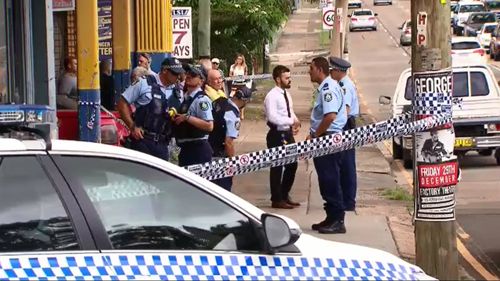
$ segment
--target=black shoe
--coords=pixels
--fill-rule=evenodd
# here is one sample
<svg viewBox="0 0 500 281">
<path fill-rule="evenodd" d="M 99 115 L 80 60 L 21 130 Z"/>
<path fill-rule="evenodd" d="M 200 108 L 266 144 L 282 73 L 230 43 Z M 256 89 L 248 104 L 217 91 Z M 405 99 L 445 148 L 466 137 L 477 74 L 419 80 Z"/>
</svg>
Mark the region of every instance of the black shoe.
<svg viewBox="0 0 500 281">
<path fill-rule="evenodd" d="M 338 220 L 331 223 L 318 229 L 318 232 L 324 234 L 329 234 L 346 233 L 346 229 L 343 221 Z"/>
<path fill-rule="evenodd" d="M 311 226 L 312 230 L 318 231 L 321 228 L 330 224 L 330 222 L 327 218 L 322 221 L 318 223 L 314 224 Z"/>
</svg>

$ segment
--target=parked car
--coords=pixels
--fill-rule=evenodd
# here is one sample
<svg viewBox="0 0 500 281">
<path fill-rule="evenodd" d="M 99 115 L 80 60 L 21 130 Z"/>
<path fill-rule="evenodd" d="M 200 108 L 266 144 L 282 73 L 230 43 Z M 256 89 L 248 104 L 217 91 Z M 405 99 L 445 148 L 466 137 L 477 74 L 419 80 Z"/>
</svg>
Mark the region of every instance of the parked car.
<svg viewBox="0 0 500 281">
<path fill-rule="evenodd" d="M 494 59 L 495 61 L 500 60 L 500 23 L 494 30 L 491 35 L 490 46 L 489 45 L 490 53 L 490 58 Z"/>
<path fill-rule="evenodd" d="M 487 11 L 493 12 L 497 15 L 497 19 L 500 19 L 500 0 L 483 0 L 483 1 L 485 4 Z"/>
<path fill-rule="evenodd" d="M 470 1 L 466 0 L 464 1 L 460 1 L 454 11 L 453 20 L 453 30 L 454 34 L 458 35 L 462 35 L 464 30 L 465 23 L 469 17 L 470 13 L 477 12 L 486 12 L 485 4 L 481 2 L 477 1 Z"/>
<path fill-rule="evenodd" d="M 484 23 L 496 23 L 497 21 L 496 14 L 492 12 L 473 12 L 475 13 L 470 13 L 470 14 L 467 20 L 464 25 L 464 36 L 471 36 L 475 37 L 477 35 L 477 31 L 479 31 Z"/>
<path fill-rule="evenodd" d="M 348 9 L 357 8 L 361 8 L 362 6 L 362 1 L 360 0 L 349 0 L 348 3 Z"/>
<path fill-rule="evenodd" d="M 455 11 L 458 6 L 458 1 L 454 1 L 450 2 L 450 8 L 451 12 L 450 19 L 451 26 L 453 26 L 453 19 L 455 12 Z"/>
<path fill-rule="evenodd" d="M 402 24 L 403 25 L 397 28 L 401 30 L 400 37 L 400 44 L 403 46 L 411 45 L 411 20 L 407 20 Z"/>
<path fill-rule="evenodd" d="M 352 31 L 356 29 L 368 29 L 377 30 L 377 21 L 376 19 L 377 13 L 374 13 L 372 10 L 368 9 L 357 9 L 352 12 L 348 17 L 350 18 L 350 23 L 349 27 L 350 31 Z"/>
<path fill-rule="evenodd" d="M 373 0 L 373 5 L 375 6 L 381 4 L 385 4 L 392 5 L 392 0 Z"/>
<path fill-rule="evenodd" d="M 486 50 L 487 53 L 489 53 L 489 49 L 491 40 L 491 35 L 493 31 L 494 31 L 498 24 L 496 23 L 487 23 L 482 26 L 482 28 L 478 31 L 477 35 L 477 39 L 482 47 Z"/>
<path fill-rule="evenodd" d="M 320 239 L 303 233 L 297 223 L 287 217 L 266 213 L 241 198 L 182 168 L 152 156 L 120 147 L 94 143 L 48 139 L 46 135 L 31 133 L 13 124 L 25 125 L 27 118 L 34 117 L 18 106 L 0 106 L 0 218 L 1 239 L 0 274 L 3 280 L 246 280 L 300 280 L 373 279 L 434 280 L 418 267 L 384 251 L 348 244 Z M 13 135 L 3 135 L 12 129 L 17 132 Z"/>
<path fill-rule="evenodd" d="M 453 106 L 453 118 L 455 137 L 455 154 L 464 156 L 469 151 L 478 151 L 480 155 L 490 156 L 495 149 L 496 163 L 500 166 L 500 88 L 492 71 L 487 65 L 461 65 L 454 62 L 453 71 L 453 97 L 462 98 L 462 104 Z M 401 74 L 393 97 L 381 96 L 379 101 L 383 104 L 391 104 L 393 117 L 402 114 L 405 108 L 411 105 L 412 95 L 412 88 L 411 69 L 406 69 Z M 405 168 L 412 168 L 412 151 L 413 147 L 412 136 L 393 137 L 393 158 L 403 160 Z"/>
<path fill-rule="evenodd" d="M 486 52 L 482 47 L 477 39 L 472 37 L 454 37 L 451 44 L 452 56 L 453 61 L 462 64 L 487 64 Z"/>
</svg>

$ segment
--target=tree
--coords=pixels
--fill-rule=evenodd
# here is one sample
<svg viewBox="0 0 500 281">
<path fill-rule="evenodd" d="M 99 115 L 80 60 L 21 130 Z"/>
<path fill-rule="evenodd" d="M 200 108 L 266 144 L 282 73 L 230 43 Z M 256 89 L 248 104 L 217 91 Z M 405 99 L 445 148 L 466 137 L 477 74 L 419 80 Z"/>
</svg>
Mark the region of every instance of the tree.
<svg viewBox="0 0 500 281">
<path fill-rule="evenodd" d="M 211 12 L 212 26 L 211 36 L 212 56 L 220 58 L 226 61 L 228 65 L 233 63 L 236 53 L 241 53 L 245 55 L 247 59 L 247 63 L 251 62 L 254 58 L 261 58 L 263 47 L 266 41 L 270 41 L 273 35 L 287 18 L 291 10 L 291 4 L 290 0 L 212 0 Z M 176 0 L 174 6 L 191 6 L 193 9 L 193 26 L 197 26 L 197 14 L 198 0 Z"/>
</svg>

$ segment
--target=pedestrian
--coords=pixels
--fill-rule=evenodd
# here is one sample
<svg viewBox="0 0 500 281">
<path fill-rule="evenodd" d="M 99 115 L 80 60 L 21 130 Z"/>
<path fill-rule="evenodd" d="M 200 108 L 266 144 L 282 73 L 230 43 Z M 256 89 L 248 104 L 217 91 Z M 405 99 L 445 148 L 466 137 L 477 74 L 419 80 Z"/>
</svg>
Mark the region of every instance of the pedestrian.
<svg viewBox="0 0 500 281">
<path fill-rule="evenodd" d="M 151 69 L 152 58 L 151 58 L 150 54 L 146 53 L 139 53 L 138 56 L 138 65 L 147 69 L 149 73 L 148 74 L 156 77 L 159 75 Z"/>
<path fill-rule="evenodd" d="M 234 139 L 238 138 L 241 123 L 240 116 L 240 110 L 245 107 L 251 96 L 251 90 L 245 87 L 238 90 L 232 98 L 220 97 L 214 101 L 213 106 L 214 129 L 210 134 L 209 141 L 213 151 L 213 160 L 235 156 Z M 233 177 L 231 176 L 214 180 L 213 182 L 218 185 L 231 192 L 233 181 Z M 217 72 L 217 70 L 211 70 Z"/>
<path fill-rule="evenodd" d="M 341 133 L 346 123 L 347 117 L 343 97 L 342 90 L 337 82 L 332 79 L 329 74 L 329 64 L 327 59 L 323 57 L 317 57 L 313 59 L 309 70 L 311 81 L 319 84 L 316 98 L 311 115 L 311 126 L 310 133 L 307 140 L 332 134 Z M 324 233 L 345 233 L 346 231 L 344 223 L 345 211 L 340 180 L 340 171 L 341 153 L 334 153 L 313 159 L 318 178 L 320 193 L 325 202 L 324 207 L 326 214 L 326 218 L 322 221 L 312 225 L 312 229 Z"/>
<path fill-rule="evenodd" d="M 247 75 L 248 72 L 246 63 L 244 55 L 240 54 L 237 54 L 234 64 L 231 65 L 230 68 L 229 76 L 242 76 Z"/>
<path fill-rule="evenodd" d="M 273 77 L 276 86 L 268 92 L 264 100 L 267 123 L 269 130 L 267 134 L 266 140 L 268 148 L 276 147 L 288 144 L 294 143 L 294 133 L 297 134 L 300 123 L 294 112 L 292 99 L 289 91 L 286 90 L 291 88 L 291 78 L 290 69 L 282 65 L 278 65 L 273 70 Z M 296 162 L 283 166 L 272 167 L 270 170 L 270 178 L 271 200 L 273 208 L 290 209 L 301 205 L 300 203 L 292 201 L 289 194 L 293 185 L 298 164 Z"/>
<path fill-rule="evenodd" d="M 202 88 L 205 78 L 203 72 L 200 67 L 196 67 L 191 65 L 185 65 L 186 77 L 185 84 L 186 90 L 184 100 L 177 115 L 175 117 L 176 131 L 176 144 L 180 147 L 179 160 L 179 166 L 185 166 L 197 164 L 211 161 L 212 157 L 212 150 L 208 140 L 208 135 L 213 129 L 213 121 L 211 101 Z"/>
<path fill-rule="evenodd" d="M 149 71 L 145 68 L 140 66 L 136 66 L 132 71 L 130 77 L 130 83 L 133 84 L 139 80 L 139 78 L 143 78 L 149 74 Z"/>
<path fill-rule="evenodd" d="M 69 56 L 64 59 L 64 71 L 60 78 L 58 82 L 58 89 L 56 99 L 57 109 L 70 109 L 74 110 L 78 109 L 78 100 L 77 77 L 77 62 L 76 58 Z"/>
<path fill-rule="evenodd" d="M 205 92 L 210 99 L 214 102 L 219 98 L 221 97 L 225 98 L 227 97 L 224 91 L 223 90 L 223 79 L 221 74 L 218 70 L 212 69 L 208 71 L 207 82 L 205 86 Z"/>
<path fill-rule="evenodd" d="M 146 153 L 168 161 L 169 157 L 168 148 L 168 144 L 172 136 L 173 122 L 172 118 L 180 104 L 180 94 L 174 89 L 179 75 L 184 71 L 180 62 L 174 58 L 167 58 L 162 62 L 160 72 L 158 76 L 158 80 L 152 75 L 147 75 L 143 78 L 139 78 L 122 94 L 117 106 L 119 112 L 122 119 L 130 130 L 130 146 L 132 149 Z M 130 105 L 134 105 L 136 113 L 132 116 L 130 109 Z"/>
<path fill-rule="evenodd" d="M 332 78 L 338 82 L 343 91 L 344 97 L 344 102 L 346 106 L 347 117 L 347 121 L 343 130 L 350 130 L 356 128 L 356 118 L 359 114 L 359 102 L 356 88 L 353 82 L 346 73 L 351 66 L 349 62 L 343 59 L 335 57 L 330 57 L 329 62 L 330 60 L 331 69 L 330 73 Z M 346 211 L 355 211 L 357 187 L 357 181 L 355 153 L 355 149 L 353 148 L 341 152 L 342 158 L 340 169 L 342 193 L 343 191 L 344 206 Z"/>
<path fill-rule="evenodd" d="M 104 60 L 99 63 L 100 69 L 100 83 L 101 101 L 101 105 L 105 108 L 109 110 L 115 110 L 115 94 L 114 81 L 112 73 L 112 65 L 111 60 Z"/>
</svg>

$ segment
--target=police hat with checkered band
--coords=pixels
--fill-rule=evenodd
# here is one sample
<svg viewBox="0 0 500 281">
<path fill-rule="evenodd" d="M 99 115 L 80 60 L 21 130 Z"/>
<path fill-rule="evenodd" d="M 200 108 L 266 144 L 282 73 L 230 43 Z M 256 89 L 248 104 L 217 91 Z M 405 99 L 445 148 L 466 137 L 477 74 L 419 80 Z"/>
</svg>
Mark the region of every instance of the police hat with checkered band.
<svg viewBox="0 0 500 281">
<path fill-rule="evenodd" d="M 335 57 L 329 57 L 330 66 L 330 70 L 338 70 L 343 72 L 347 72 L 347 71 L 351 66 L 351 64 L 347 61 L 341 58 Z"/>
</svg>

